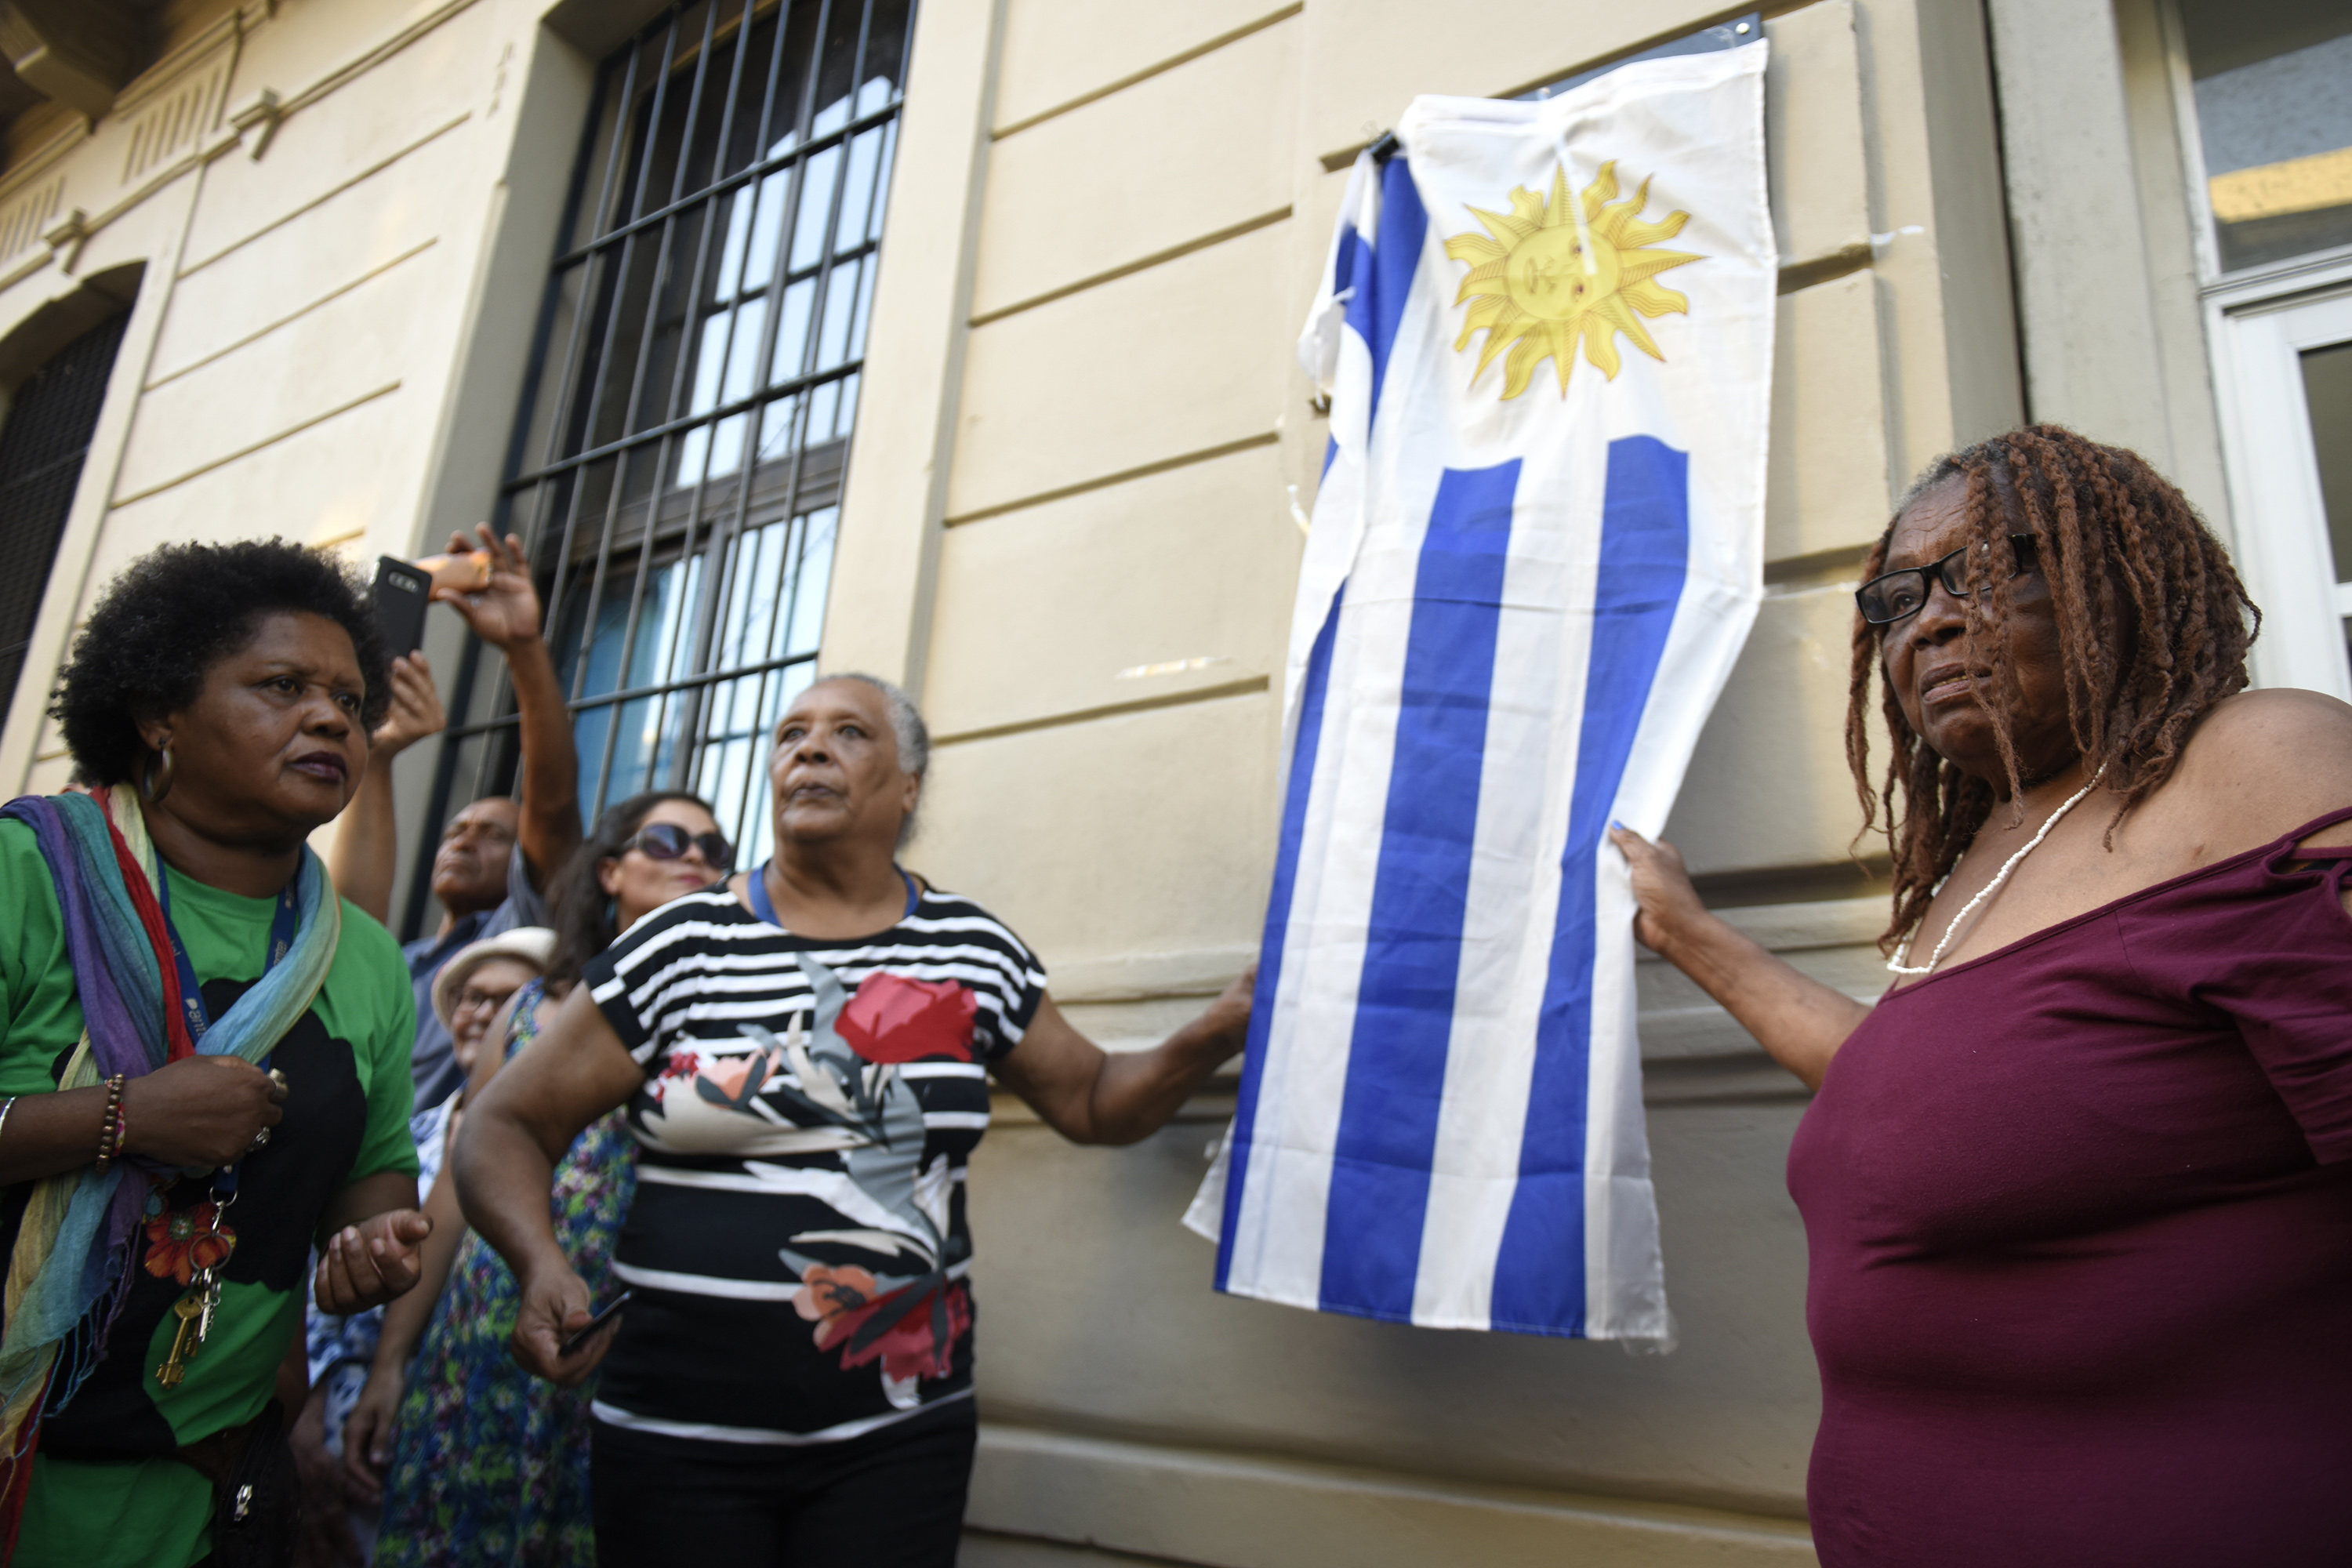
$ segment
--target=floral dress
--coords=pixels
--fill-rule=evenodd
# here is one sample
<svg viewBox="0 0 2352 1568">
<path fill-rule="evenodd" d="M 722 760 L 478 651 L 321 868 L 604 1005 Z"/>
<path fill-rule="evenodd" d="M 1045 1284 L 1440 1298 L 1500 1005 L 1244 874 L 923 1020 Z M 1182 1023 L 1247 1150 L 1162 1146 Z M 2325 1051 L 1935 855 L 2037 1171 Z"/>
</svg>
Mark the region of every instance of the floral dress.
<svg viewBox="0 0 2352 1568">
<path fill-rule="evenodd" d="M 509 1342 L 518 1313 L 519 1285 L 505 1263 L 477 1234 L 467 1233 L 408 1376 L 397 1422 L 376 1563 L 388 1568 L 503 1563 L 592 1567 L 595 1560 L 589 1489 L 589 1408 L 597 1379 L 568 1390 L 523 1372 L 512 1360 Z M 556 1237 L 599 1303 L 608 1297 L 611 1256 L 636 1184 L 634 1144 L 617 1110 L 585 1128 L 554 1172 L 551 1209 Z M 538 1035 L 544 986 L 536 980 L 521 994 L 508 1044 L 509 1059 Z"/>
</svg>

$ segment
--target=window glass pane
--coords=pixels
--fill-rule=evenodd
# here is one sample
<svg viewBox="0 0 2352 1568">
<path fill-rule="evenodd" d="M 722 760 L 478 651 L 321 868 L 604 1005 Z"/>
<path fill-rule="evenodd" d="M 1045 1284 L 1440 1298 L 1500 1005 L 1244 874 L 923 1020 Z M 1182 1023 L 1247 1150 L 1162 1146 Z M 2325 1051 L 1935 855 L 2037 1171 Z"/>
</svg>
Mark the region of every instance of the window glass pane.
<svg viewBox="0 0 2352 1568">
<path fill-rule="evenodd" d="M 2216 237 L 2224 270 L 2233 270 L 2352 242 L 2352 8 L 2339 0 L 2182 0 L 2182 15 Z"/>
<path fill-rule="evenodd" d="M 824 254 L 823 237 L 831 214 L 834 190 L 842 157 L 842 149 L 836 145 L 816 153 L 805 166 L 789 261 L 790 268 L 796 272 L 814 266 Z"/>
<path fill-rule="evenodd" d="M 2339 584 L 2352 582 L 2352 342 L 2302 353 L 2300 358 L 2313 439 L 2334 555 L 2336 579 Z"/>
<path fill-rule="evenodd" d="M 499 495 L 499 513 L 530 547 L 579 747 L 584 813 L 647 787 L 702 789 L 750 861 L 767 853 L 767 731 L 810 678 L 822 625 L 891 171 L 912 8 L 909 0 L 832 0 L 823 6 L 761 0 L 687 0 L 658 16 L 602 65 L 524 408 L 518 410 L 516 464 Z M 512 787 L 517 732 L 510 684 L 494 649 L 474 650 L 471 679 L 451 701 L 460 766 L 435 809 L 445 816 L 483 789 Z M 781 392 L 813 370 L 825 378 L 814 387 Z"/>
</svg>

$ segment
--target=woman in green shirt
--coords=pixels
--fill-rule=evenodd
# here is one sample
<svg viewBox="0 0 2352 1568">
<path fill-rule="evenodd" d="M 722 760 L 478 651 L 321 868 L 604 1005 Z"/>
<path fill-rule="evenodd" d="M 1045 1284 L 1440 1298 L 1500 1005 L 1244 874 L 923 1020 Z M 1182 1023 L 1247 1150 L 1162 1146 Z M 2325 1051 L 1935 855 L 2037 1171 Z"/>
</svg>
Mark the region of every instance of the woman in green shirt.
<svg viewBox="0 0 2352 1568">
<path fill-rule="evenodd" d="M 307 1271 L 321 1311 L 362 1310 L 407 1289 L 428 1224 L 417 1211 L 409 1117 L 414 999 L 398 946 L 382 926 L 339 899 L 304 840 L 347 804 L 366 764 L 369 731 L 389 700 L 388 658 L 366 601 L 329 556 L 275 542 L 165 546 L 134 563 L 110 588 L 78 640 L 52 710 L 93 799 L 25 797 L 0 817 L 0 1258 L 7 1268 L 7 1324 L 0 1343 L 0 1526 L 13 1523 L 16 1561 L 89 1567 L 290 1562 L 292 1481 L 276 1394 L 299 1356 Z"/>
</svg>

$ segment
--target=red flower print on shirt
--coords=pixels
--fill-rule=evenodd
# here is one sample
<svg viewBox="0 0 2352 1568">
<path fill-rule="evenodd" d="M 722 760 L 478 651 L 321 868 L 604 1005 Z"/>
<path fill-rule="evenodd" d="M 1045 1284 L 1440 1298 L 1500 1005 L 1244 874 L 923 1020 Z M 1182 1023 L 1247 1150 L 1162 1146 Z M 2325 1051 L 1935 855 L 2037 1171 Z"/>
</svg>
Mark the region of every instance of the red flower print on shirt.
<svg viewBox="0 0 2352 1568">
<path fill-rule="evenodd" d="M 843 1040 L 866 1060 L 877 1063 L 903 1063 L 940 1056 L 972 1062 L 973 1025 L 979 1000 L 970 989 L 953 982 L 928 982 L 881 972 L 865 979 L 834 1026 Z"/>
<path fill-rule="evenodd" d="M 903 1305 L 904 1290 L 876 1298 L 878 1281 L 862 1268 L 815 1265 L 804 1271 L 802 1289 L 793 1300 L 801 1317 L 817 1321 L 814 1338 L 820 1350 L 844 1344 L 841 1364 L 845 1371 L 881 1359 L 885 1374 L 898 1383 L 918 1377 L 942 1378 L 952 1372 L 952 1346 L 971 1329 L 971 1310 L 967 1288 L 958 1281 L 927 1293 L 906 1310 L 883 1332 L 859 1349 L 846 1345 L 865 1323 L 879 1312 Z M 939 1333 L 940 1317 L 945 1319 L 946 1334 Z"/>
<path fill-rule="evenodd" d="M 792 1298 L 796 1311 L 803 1319 L 818 1322 L 817 1342 L 821 1347 L 824 1344 L 826 1325 L 833 1318 L 872 1303 L 879 1289 L 878 1283 L 872 1273 L 851 1265 L 837 1268 L 815 1264 L 803 1272 L 801 1289 Z"/>
<path fill-rule="evenodd" d="M 219 1224 L 217 1205 L 206 1201 L 187 1209 L 173 1211 L 147 1221 L 144 1227 L 149 1246 L 144 1268 L 157 1278 L 173 1278 L 182 1286 L 191 1285 L 197 1271 L 218 1267 L 226 1262 L 236 1245 L 235 1231 Z"/>
</svg>

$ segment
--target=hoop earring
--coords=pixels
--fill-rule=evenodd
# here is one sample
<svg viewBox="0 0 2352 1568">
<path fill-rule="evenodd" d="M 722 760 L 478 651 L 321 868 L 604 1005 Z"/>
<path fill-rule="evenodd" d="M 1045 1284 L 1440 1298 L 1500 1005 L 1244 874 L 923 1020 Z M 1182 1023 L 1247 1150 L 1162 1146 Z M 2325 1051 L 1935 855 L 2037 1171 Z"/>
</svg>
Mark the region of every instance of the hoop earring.
<svg viewBox="0 0 2352 1568">
<path fill-rule="evenodd" d="M 175 778 L 175 760 L 170 744 L 167 741 L 142 765 L 139 781 L 140 792 L 149 805 L 159 804 L 169 793 Z M 156 776 L 156 763 L 160 760 L 162 765 L 160 782 Z"/>
</svg>

